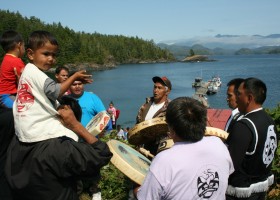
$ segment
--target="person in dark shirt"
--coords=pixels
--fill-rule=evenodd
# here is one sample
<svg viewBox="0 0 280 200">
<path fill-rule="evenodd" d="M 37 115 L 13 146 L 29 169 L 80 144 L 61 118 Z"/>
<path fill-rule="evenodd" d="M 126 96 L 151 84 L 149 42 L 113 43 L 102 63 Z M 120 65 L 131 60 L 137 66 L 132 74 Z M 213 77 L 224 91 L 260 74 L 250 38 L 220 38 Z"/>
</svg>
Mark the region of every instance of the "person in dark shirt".
<svg viewBox="0 0 280 200">
<path fill-rule="evenodd" d="M 106 143 L 100 141 L 88 132 L 76 118 L 70 106 L 68 105 L 61 105 L 58 110 L 60 120 L 64 126 L 76 133 L 79 137 L 83 138 L 84 142 L 77 142 L 70 138 L 65 136 L 53 138 L 37 142 L 30 143 L 20 142 L 16 136 L 12 140 L 7 152 L 7 161 L 5 171 L 8 182 L 12 189 L 13 196 L 15 200 L 31 199 L 50 200 L 78 200 L 77 187 L 77 181 L 84 179 L 95 179 L 100 177 L 100 169 L 110 161 L 112 155 Z M 51 128 L 51 126 L 45 128 Z"/>
<path fill-rule="evenodd" d="M 276 152 L 278 137 L 275 123 L 271 117 L 263 110 L 262 106 L 266 98 L 267 89 L 264 82 L 256 78 L 246 78 L 240 85 L 238 89 L 237 104 L 240 113 L 244 115 L 242 118 L 235 123 L 226 141 L 235 169 L 234 173 L 230 175 L 228 184 L 229 184 L 227 191 L 227 200 L 236 200 L 240 199 L 253 200 L 264 200 L 269 186 L 274 182 L 274 177 L 271 171 L 272 163 Z"/>
</svg>

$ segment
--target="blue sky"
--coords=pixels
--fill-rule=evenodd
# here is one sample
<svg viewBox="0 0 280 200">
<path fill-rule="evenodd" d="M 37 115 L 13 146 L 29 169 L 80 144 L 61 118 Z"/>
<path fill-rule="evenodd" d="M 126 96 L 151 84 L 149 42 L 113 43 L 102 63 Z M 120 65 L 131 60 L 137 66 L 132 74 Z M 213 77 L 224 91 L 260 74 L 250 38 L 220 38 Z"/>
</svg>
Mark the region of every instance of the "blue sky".
<svg viewBox="0 0 280 200">
<path fill-rule="evenodd" d="M 0 7 L 1 10 L 19 11 L 20 14 L 26 17 L 34 16 L 46 23 L 61 22 L 62 26 L 67 26 L 75 31 L 82 31 L 90 33 L 99 32 L 97 33 L 112 35 L 136 36 L 146 40 L 153 40 L 156 42 L 184 39 L 196 37 L 214 36 L 218 34 L 241 35 L 252 35 L 256 34 L 265 35 L 280 33 L 280 11 L 280 0 L 268 0 L 270 1 L 256 0 L 252 1 L 246 0 L 150 0 L 83 0 L 76 1 L 72 0 L 49 0 L 45 1 L 29 0 L 1 0 Z"/>
</svg>

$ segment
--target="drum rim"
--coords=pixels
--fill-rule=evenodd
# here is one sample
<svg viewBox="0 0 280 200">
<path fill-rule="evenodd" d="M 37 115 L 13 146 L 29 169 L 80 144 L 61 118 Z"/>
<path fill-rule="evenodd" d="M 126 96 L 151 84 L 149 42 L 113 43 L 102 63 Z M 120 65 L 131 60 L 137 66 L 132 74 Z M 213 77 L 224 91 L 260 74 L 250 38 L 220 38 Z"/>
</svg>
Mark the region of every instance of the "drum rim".
<svg viewBox="0 0 280 200">
<path fill-rule="evenodd" d="M 146 174 L 144 174 L 139 171 L 138 171 L 129 165 L 126 161 L 126 160 L 116 153 L 115 149 L 112 147 L 112 143 L 114 142 L 121 143 L 125 145 L 132 150 L 138 153 L 142 156 L 145 157 L 140 153 L 128 145 L 117 140 L 112 139 L 108 141 L 107 144 L 109 146 L 110 150 L 113 154 L 113 155 L 110 161 L 114 166 L 129 178 L 133 181 L 140 185 L 142 184 L 146 176 Z M 147 161 L 149 161 L 151 165 L 151 163 L 147 157 Z M 128 170 L 129 169 L 131 170 Z"/>
<path fill-rule="evenodd" d="M 93 136 L 96 136 L 102 132 L 108 124 L 109 123 L 110 117 L 107 112 L 108 111 L 101 111 L 98 113 L 87 123 L 86 128 Z M 97 123 L 95 124 L 93 124 L 95 118 L 100 118 L 100 120 L 95 122 Z M 102 124 L 104 125 L 102 130 L 98 127 Z M 103 123 L 105 118 L 109 119 L 104 123 Z"/>
<path fill-rule="evenodd" d="M 137 124 L 128 131 L 128 139 L 131 144 L 138 145 L 143 143 L 139 142 L 136 142 L 132 139 L 135 137 L 140 137 L 141 133 L 143 130 L 152 126 L 156 126 L 161 125 L 166 126 L 167 131 L 168 130 L 168 126 L 166 122 L 166 118 L 164 117 L 156 117 L 151 119 L 143 121 Z"/>
</svg>

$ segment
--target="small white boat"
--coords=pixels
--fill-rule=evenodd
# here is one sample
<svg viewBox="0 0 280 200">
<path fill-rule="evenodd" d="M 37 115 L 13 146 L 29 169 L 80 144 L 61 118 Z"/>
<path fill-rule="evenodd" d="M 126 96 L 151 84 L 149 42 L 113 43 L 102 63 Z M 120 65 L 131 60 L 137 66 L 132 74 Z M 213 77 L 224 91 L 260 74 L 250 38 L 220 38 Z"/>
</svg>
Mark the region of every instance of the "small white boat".
<svg viewBox="0 0 280 200">
<path fill-rule="evenodd" d="M 210 82 L 207 88 L 207 94 L 213 94 L 217 93 L 219 88 L 214 82 Z"/>
<path fill-rule="evenodd" d="M 217 87 L 220 87 L 222 84 L 222 82 L 219 76 L 213 76 L 211 80 L 210 81 L 210 82 L 214 82 Z"/>
</svg>

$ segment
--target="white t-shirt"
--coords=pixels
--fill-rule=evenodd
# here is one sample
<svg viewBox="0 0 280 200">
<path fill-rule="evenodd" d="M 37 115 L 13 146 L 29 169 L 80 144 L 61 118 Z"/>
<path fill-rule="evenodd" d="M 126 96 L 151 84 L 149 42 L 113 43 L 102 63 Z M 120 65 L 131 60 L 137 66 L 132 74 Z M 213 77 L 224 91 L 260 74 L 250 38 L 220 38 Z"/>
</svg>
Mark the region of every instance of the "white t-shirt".
<svg viewBox="0 0 280 200">
<path fill-rule="evenodd" d="M 57 116 L 58 113 L 54 107 L 52 103 L 47 97 L 44 90 L 46 81 L 49 77 L 45 73 L 40 70 L 33 64 L 29 63 L 26 66 L 23 72 L 19 81 L 18 92 L 16 99 L 13 105 L 13 111 L 15 126 L 16 134 L 21 142 L 35 142 L 58 137 L 62 136 L 66 136 L 71 138 L 77 141 L 79 137 L 73 132 L 62 125 Z"/>
<path fill-rule="evenodd" d="M 189 200 L 198 199 L 221 200 L 225 199 L 225 195 L 228 184 L 228 177 L 234 170 L 233 164 L 228 150 L 223 142 L 218 137 L 212 136 L 206 136 L 200 141 L 195 143 L 183 142 L 176 142 L 173 147 L 158 154 L 156 156 L 153 160 L 148 173 L 142 185 L 138 191 L 137 196 L 138 200 L 156 199 L 175 200 Z"/>
<path fill-rule="evenodd" d="M 150 108 L 149 109 L 149 110 L 145 118 L 145 120 L 147 120 L 152 119 L 156 112 L 161 108 L 162 108 L 165 102 L 158 104 L 156 104 L 153 102 Z"/>
<path fill-rule="evenodd" d="M 125 137 L 123 129 L 119 129 L 121 130 L 117 133 L 117 138 L 120 139 L 124 139 Z"/>
</svg>

